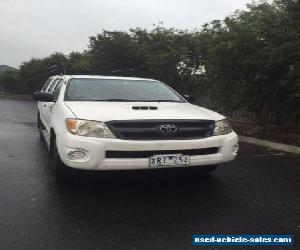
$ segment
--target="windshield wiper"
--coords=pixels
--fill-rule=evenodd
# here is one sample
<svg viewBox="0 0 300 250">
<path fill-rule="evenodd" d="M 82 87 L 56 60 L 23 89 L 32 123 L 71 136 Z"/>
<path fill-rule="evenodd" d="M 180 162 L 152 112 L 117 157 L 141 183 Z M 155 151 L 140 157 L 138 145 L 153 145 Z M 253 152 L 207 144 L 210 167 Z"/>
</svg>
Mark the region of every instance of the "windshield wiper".
<svg viewBox="0 0 300 250">
<path fill-rule="evenodd" d="M 110 102 L 182 102 L 184 101 L 174 100 L 163 99 L 151 100 L 136 100 L 126 99 L 116 98 L 113 98 L 109 99 L 82 99 L 77 101 L 85 101 L 98 102 L 96 101 L 103 102 L 107 102 L 105 101 Z"/>
<path fill-rule="evenodd" d="M 174 100 L 162 99 L 159 99 L 155 100 L 141 100 L 141 102 L 184 102 L 179 100 Z"/>
<path fill-rule="evenodd" d="M 116 102 L 137 102 L 141 100 L 136 100 L 124 99 L 116 98 L 112 98 L 110 99 L 92 99 L 87 101 L 101 101 L 106 102 L 104 101 L 113 102 L 115 101 Z"/>
</svg>

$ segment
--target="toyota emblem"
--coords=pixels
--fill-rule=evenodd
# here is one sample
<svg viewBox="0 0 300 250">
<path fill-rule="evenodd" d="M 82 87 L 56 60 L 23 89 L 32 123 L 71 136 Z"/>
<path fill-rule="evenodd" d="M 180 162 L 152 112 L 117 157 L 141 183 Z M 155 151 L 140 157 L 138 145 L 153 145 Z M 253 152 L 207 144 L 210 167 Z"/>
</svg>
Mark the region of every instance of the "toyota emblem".
<svg viewBox="0 0 300 250">
<path fill-rule="evenodd" d="M 172 124 L 165 124 L 160 126 L 160 131 L 165 134 L 172 134 L 176 132 L 177 132 L 178 128 L 176 125 Z"/>
</svg>

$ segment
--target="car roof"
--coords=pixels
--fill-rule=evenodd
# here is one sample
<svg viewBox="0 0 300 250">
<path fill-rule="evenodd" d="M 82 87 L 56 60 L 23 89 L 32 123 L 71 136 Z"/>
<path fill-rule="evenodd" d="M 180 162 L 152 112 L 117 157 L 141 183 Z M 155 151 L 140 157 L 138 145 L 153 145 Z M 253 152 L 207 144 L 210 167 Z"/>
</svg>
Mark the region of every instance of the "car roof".
<svg viewBox="0 0 300 250">
<path fill-rule="evenodd" d="M 147 78 L 131 77 L 112 76 L 94 75 L 57 75 L 52 77 L 54 77 L 54 78 L 58 77 L 62 77 L 68 79 L 78 79 L 82 78 L 89 79 L 104 79 L 121 80 L 140 80 L 151 81 L 155 81 L 157 80 Z"/>
</svg>

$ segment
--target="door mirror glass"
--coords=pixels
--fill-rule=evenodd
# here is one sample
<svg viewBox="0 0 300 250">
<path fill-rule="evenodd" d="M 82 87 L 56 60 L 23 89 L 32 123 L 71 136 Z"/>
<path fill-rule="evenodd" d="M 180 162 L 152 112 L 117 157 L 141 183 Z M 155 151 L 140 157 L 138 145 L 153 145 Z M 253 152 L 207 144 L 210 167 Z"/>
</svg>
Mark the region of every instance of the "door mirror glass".
<svg viewBox="0 0 300 250">
<path fill-rule="evenodd" d="M 196 99 L 194 96 L 188 95 L 184 95 L 184 97 L 189 103 L 193 103 L 197 100 Z"/>
</svg>

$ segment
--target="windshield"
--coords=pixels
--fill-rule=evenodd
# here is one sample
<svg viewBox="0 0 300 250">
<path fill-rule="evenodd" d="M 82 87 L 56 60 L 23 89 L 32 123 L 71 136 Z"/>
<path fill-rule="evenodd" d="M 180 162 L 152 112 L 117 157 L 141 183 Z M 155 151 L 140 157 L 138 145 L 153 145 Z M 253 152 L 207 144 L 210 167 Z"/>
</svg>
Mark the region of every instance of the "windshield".
<svg viewBox="0 0 300 250">
<path fill-rule="evenodd" d="M 164 84 L 158 81 L 140 80 L 114 79 L 81 79 L 70 79 L 66 92 L 65 99 L 67 101 L 131 101 L 154 102 L 185 102 L 179 95 Z"/>
</svg>

